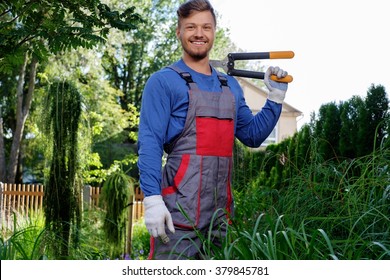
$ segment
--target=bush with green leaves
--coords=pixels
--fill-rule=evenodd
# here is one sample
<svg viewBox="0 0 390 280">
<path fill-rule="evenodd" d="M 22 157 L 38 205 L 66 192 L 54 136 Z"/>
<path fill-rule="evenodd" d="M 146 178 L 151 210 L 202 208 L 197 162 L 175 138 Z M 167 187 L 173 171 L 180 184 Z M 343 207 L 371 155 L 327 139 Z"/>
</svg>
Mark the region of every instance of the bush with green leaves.
<svg viewBox="0 0 390 280">
<path fill-rule="evenodd" d="M 150 236 L 148 231 L 145 225 L 143 217 L 133 223 L 132 248 L 131 253 L 132 251 L 131 258 L 133 259 L 137 259 L 142 260 L 147 259 L 149 254 L 150 248 Z"/>
<path fill-rule="evenodd" d="M 13 215 L 13 223 L 11 228 L 9 228 L 4 225 L 2 227 L 2 234 L 0 238 L 0 260 L 31 260 L 46 259 L 48 258 L 45 244 L 48 240 L 49 235 L 45 229 L 44 217 L 43 212 L 31 213 L 26 217 L 15 212 Z"/>
</svg>

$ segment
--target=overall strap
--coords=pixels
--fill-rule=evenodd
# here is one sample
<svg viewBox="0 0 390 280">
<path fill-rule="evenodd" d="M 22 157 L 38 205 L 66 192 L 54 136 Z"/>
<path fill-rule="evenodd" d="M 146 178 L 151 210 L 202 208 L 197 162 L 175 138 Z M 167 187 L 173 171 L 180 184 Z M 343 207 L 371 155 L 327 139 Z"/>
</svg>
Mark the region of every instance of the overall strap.
<svg viewBox="0 0 390 280">
<path fill-rule="evenodd" d="M 190 73 L 182 70 L 178 67 L 174 65 L 171 65 L 166 68 L 169 68 L 175 71 L 176 72 L 186 81 L 187 85 L 191 90 L 198 89 L 198 87 L 195 82 L 194 82 Z"/>
<path fill-rule="evenodd" d="M 229 87 L 227 78 L 221 74 L 217 71 L 215 72 L 217 72 L 217 76 L 221 84 L 221 87 L 224 93 L 230 92 L 230 87 Z"/>
<path fill-rule="evenodd" d="M 169 68 L 173 70 L 179 74 L 186 82 L 188 87 L 191 89 L 198 89 L 198 87 L 195 82 L 194 82 L 190 73 L 182 70 L 178 67 L 174 65 L 171 65 L 166 68 Z M 228 83 L 227 78 L 220 73 L 214 69 L 216 72 L 221 85 L 221 87 L 224 93 L 227 92 L 230 88 L 228 85 Z"/>
</svg>

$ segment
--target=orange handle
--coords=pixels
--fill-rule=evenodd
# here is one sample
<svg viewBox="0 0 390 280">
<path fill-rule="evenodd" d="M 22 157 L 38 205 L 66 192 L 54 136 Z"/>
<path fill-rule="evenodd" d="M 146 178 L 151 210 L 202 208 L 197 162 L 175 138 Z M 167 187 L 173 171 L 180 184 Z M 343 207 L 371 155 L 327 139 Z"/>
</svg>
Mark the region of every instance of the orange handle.
<svg viewBox="0 0 390 280">
<path fill-rule="evenodd" d="M 293 51 L 273 51 L 269 52 L 269 59 L 289 59 L 293 58 L 295 54 L 294 53 Z"/>
<path fill-rule="evenodd" d="M 293 51 L 273 51 L 269 52 L 269 58 L 272 59 L 290 59 L 294 57 L 295 55 Z M 279 79 L 278 79 L 276 75 L 271 75 L 271 79 L 275 81 L 280 82 L 289 83 L 293 81 L 293 77 L 291 75 L 287 75 L 286 77 Z"/>
<path fill-rule="evenodd" d="M 293 81 L 293 77 L 290 75 L 285 76 L 287 77 L 281 78 L 280 79 L 275 75 L 271 75 L 270 79 L 277 82 L 290 83 Z"/>
</svg>

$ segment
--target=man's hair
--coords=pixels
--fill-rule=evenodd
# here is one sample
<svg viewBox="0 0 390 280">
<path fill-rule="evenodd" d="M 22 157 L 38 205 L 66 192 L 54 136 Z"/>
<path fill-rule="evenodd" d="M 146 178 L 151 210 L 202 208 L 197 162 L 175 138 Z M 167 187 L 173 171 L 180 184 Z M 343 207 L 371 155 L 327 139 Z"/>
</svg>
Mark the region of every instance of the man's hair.
<svg viewBox="0 0 390 280">
<path fill-rule="evenodd" d="M 189 0 L 181 5 L 178 9 L 177 11 L 178 19 L 178 24 L 180 27 L 180 20 L 184 18 L 188 18 L 194 11 L 201 12 L 206 11 L 210 11 L 213 17 L 215 25 L 216 25 L 216 18 L 215 14 L 214 9 L 208 0 Z"/>
</svg>

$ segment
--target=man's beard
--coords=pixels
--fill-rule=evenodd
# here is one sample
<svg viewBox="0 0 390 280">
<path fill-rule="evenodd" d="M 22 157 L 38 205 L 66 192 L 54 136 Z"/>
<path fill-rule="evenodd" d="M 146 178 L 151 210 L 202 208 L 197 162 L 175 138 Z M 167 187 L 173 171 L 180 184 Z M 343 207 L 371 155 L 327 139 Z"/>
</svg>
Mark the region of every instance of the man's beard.
<svg viewBox="0 0 390 280">
<path fill-rule="evenodd" d="M 198 51 L 196 52 L 192 50 L 184 44 L 182 42 L 182 47 L 185 53 L 186 53 L 193 59 L 197 61 L 201 60 L 207 57 L 211 49 L 211 47 L 206 49 L 205 51 L 200 52 Z"/>
<path fill-rule="evenodd" d="M 183 48 L 186 53 L 192 58 L 193 58 L 193 59 L 198 61 L 203 59 L 207 57 L 209 52 L 208 50 L 201 52 L 195 52 L 191 50 L 184 48 Z"/>
<path fill-rule="evenodd" d="M 209 52 L 206 52 L 198 54 L 188 53 L 191 57 L 192 58 L 197 61 L 199 61 L 207 57 L 208 53 Z"/>
</svg>

